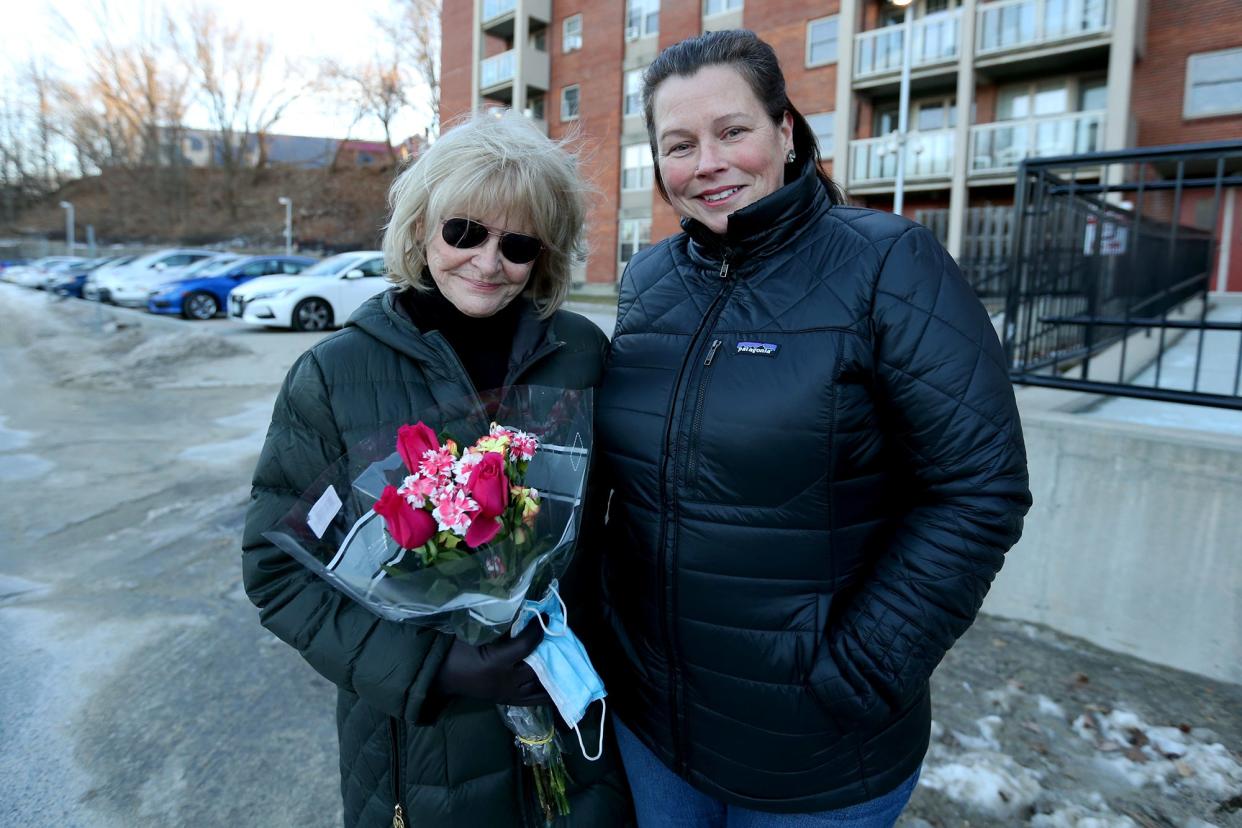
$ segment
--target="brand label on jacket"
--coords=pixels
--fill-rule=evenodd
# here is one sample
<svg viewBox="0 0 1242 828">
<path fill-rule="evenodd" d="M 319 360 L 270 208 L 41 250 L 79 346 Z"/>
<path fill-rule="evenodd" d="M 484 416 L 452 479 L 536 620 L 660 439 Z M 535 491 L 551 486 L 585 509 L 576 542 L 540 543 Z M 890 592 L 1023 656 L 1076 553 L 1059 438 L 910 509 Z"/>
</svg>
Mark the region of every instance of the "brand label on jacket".
<svg viewBox="0 0 1242 828">
<path fill-rule="evenodd" d="M 758 355 L 770 357 L 775 355 L 779 347 L 779 344 L 753 341 L 742 341 L 737 343 L 737 354 Z"/>
</svg>

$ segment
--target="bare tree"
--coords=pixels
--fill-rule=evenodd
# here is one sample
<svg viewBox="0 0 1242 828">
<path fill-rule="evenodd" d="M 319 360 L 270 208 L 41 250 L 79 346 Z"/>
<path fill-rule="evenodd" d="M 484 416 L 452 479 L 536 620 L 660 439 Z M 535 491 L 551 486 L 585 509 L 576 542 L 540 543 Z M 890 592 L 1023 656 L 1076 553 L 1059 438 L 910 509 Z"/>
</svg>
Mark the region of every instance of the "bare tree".
<svg viewBox="0 0 1242 828">
<path fill-rule="evenodd" d="M 391 39 L 401 50 L 400 55 L 402 62 L 409 66 L 426 91 L 426 104 L 430 135 L 438 134 L 439 126 L 440 99 L 441 0 L 396 0 L 397 13 L 393 18 L 377 21 Z"/>
<path fill-rule="evenodd" d="M 399 59 L 399 50 L 395 40 L 388 60 L 374 59 L 360 65 L 350 67 L 331 60 L 326 61 L 321 68 L 323 80 L 353 112 L 353 120 L 350 129 L 366 119 L 377 120 L 383 129 L 387 153 L 394 166 L 398 160 L 393 144 L 392 127 L 394 119 L 411 104 L 409 74 Z"/>
<path fill-rule="evenodd" d="M 224 172 L 226 205 L 232 218 L 237 216 L 237 182 L 240 171 L 247 166 L 262 167 L 266 161 L 266 134 L 309 85 L 294 81 L 292 68 L 287 66 L 282 70 L 274 66 L 271 40 L 261 37 L 249 38 L 240 24 L 223 22 L 214 9 L 197 5 L 186 14 L 184 30 L 170 20 L 169 28 L 186 63 L 192 67 L 199 96 L 206 109 L 217 140 L 215 148 L 216 158 Z"/>
</svg>

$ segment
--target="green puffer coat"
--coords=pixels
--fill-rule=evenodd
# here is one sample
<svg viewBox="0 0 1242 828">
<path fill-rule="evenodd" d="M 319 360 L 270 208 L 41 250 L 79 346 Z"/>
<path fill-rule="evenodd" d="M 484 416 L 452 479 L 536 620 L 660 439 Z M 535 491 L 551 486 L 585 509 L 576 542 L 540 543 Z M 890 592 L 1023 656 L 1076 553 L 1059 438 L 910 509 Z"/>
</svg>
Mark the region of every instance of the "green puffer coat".
<svg viewBox="0 0 1242 828">
<path fill-rule="evenodd" d="M 476 393 L 454 352 L 439 332 L 421 333 L 399 307 L 391 289 L 366 302 L 339 332 L 320 341 L 293 365 L 282 387 L 254 478 L 243 542 L 244 585 L 265 627 L 301 653 L 311 666 L 339 687 L 337 714 L 345 826 L 390 826 L 399 801 L 408 826 L 538 826 L 530 776 L 521 769 L 516 748 L 494 705 L 455 696 L 441 705 L 426 704 L 431 684 L 453 639 L 426 628 L 382 620 L 319 579 L 263 538 L 323 471 L 363 437 L 419 419 L 419 412 Z M 608 343 L 597 327 L 581 316 L 561 311 L 548 320 L 539 320 L 528 303 L 518 325 L 506 384 L 527 384 L 579 389 L 598 386 Z M 557 825 L 608 826 L 633 824 L 629 793 L 613 740 L 601 760 L 591 763 L 582 758 L 575 735 L 562 732 L 572 814 Z M 573 571 L 596 565 L 578 559 L 563 587 L 569 605 L 592 600 L 573 590 Z M 597 744 L 599 719 L 589 711 L 581 730 L 588 747 Z"/>
</svg>

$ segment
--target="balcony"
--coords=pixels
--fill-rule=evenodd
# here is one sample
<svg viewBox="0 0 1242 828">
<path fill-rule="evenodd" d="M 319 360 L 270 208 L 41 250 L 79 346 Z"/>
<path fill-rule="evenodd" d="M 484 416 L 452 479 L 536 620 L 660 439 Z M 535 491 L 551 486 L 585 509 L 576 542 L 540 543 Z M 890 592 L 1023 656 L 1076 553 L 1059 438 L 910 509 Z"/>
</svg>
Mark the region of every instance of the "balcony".
<svg viewBox="0 0 1242 828">
<path fill-rule="evenodd" d="M 480 92 L 485 95 L 493 94 L 513 83 L 516 74 L 518 54 L 516 49 L 511 49 L 480 61 L 479 82 Z M 550 61 L 546 52 L 539 51 L 532 46 L 527 46 L 522 55 L 525 82 L 527 86 L 543 91 L 548 90 Z"/>
<path fill-rule="evenodd" d="M 515 19 L 518 4 L 517 0 L 483 0 L 480 18 L 481 26 L 486 33 L 507 39 L 512 39 L 515 31 Z M 551 19 L 550 0 L 525 0 L 524 9 L 527 16 L 546 25 Z"/>
<path fill-rule="evenodd" d="M 976 53 L 980 58 L 1013 50 L 1034 48 L 1058 44 L 1085 36 L 1109 34 L 1112 0 L 996 0 L 979 5 L 977 12 L 977 24 Z"/>
<path fill-rule="evenodd" d="M 961 9 L 935 13 L 912 22 L 912 50 L 911 65 L 914 70 L 955 62 L 958 58 Z M 901 71 L 903 55 L 904 26 L 890 26 L 861 33 L 855 36 L 855 52 L 854 75 L 856 80 L 865 81 Z"/>
<path fill-rule="evenodd" d="M 1044 157 L 1094 152 L 1102 148 L 1105 119 L 1104 110 L 1098 110 L 971 126 L 970 171 L 971 176 L 1012 173 L 1023 158 L 1031 156 Z"/>
<path fill-rule="evenodd" d="M 942 129 L 909 133 L 905 149 L 906 155 L 905 179 L 907 183 L 946 181 L 952 176 L 954 149 L 954 129 Z M 878 138 L 854 140 L 850 142 L 849 184 L 853 189 L 893 184 L 896 175 L 897 161 L 896 138 L 890 135 Z"/>
</svg>

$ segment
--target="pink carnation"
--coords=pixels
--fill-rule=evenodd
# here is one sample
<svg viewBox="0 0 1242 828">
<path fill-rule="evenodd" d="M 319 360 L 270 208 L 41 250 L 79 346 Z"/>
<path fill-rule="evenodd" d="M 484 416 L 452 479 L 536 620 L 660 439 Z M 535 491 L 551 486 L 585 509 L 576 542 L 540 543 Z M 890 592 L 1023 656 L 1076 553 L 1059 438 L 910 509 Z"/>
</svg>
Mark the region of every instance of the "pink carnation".
<svg viewBox="0 0 1242 828">
<path fill-rule="evenodd" d="M 422 508 L 433 494 L 441 482 L 438 478 L 425 476 L 421 473 L 407 476 L 398 490 L 398 494 L 405 498 L 410 505 L 416 508 Z"/>
<path fill-rule="evenodd" d="M 450 531 L 460 536 L 465 536 L 479 507 L 463 489 L 450 485 L 437 491 L 434 497 L 435 507 L 431 514 L 437 520 L 440 531 Z"/>
<path fill-rule="evenodd" d="M 527 461 L 531 460 L 537 451 L 538 441 L 534 436 L 521 431 L 517 431 L 512 434 L 510 448 L 512 455 L 516 460 L 523 461 Z"/>
<path fill-rule="evenodd" d="M 454 479 L 456 483 L 461 484 L 467 483 L 473 469 L 483 458 L 483 453 L 474 451 L 467 451 L 457 462 L 454 468 Z"/>
<path fill-rule="evenodd" d="M 419 472 L 427 477 L 448 479 L 452 473 L 454 464 L 456 461 L 451 452 L 446 446 L 441 448 L 427 451 L 423 454 L 419 464 Z"/>
</svg>

